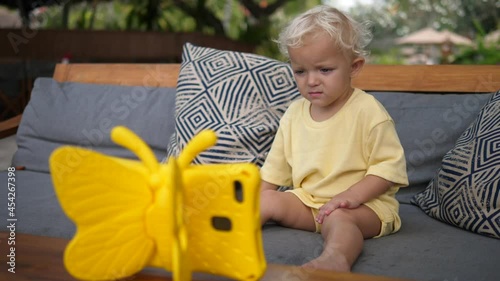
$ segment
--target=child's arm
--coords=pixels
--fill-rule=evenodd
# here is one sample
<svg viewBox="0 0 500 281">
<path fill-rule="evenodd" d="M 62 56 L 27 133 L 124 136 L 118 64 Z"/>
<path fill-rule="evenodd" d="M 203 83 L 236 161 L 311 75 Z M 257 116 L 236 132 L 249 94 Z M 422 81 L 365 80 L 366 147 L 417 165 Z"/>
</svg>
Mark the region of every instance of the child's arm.
<svg viewBox="0 0 500 281">
<path fill-rule="evenodd" d="M 270 190 L 277 190 L 279 186 L 265 181 L 263 180 L 261 180 L 261 191 Z"/>
<path fill-rule="evenodd" d="M 362 204 L 383 194 L 393 185 L 393 183 L 377 176 L 372 175 L 368 175 L 345 191 L 335 196 L 319 209 L 318 215 L 316 219 L 317 223 L 322 223 L 325 216 L 327 216 L 337 208 L 348 208 L 353 209 L 358 207 Z"/>
</svg>

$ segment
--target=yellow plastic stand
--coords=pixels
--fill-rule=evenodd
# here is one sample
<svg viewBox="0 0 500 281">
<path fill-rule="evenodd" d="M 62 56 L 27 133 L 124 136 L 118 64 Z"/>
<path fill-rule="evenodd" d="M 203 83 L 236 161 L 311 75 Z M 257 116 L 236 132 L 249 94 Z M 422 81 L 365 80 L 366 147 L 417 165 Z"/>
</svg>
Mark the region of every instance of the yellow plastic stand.
<svg viewBox="0 0 500 281">
<path fill-rule="evenodd" d="M 214 132 L 206 130 L 194 137 L 177 158 L 170 158 L 166 164 L 159 164 L 150 149 L 136 134 L 124 127 L 117 127 L 112 130 L 111 139 L 135 153 L 141 161 L 108 156 L 86 149 L 68 146 L 57 149 L 50 157 L 50 167 L 55 190 L 63 210 L 76 225 L 76 233 L 65 250 L 64 263 L 69 273 L 76 278 L 84 280 L 113 280 L 130 276 L 149 266 L 160 267 L 173 273 L 173 279 L 179 281 L 191 280 L 191 272 L 201 272 L 219 275 L 239 280 L 258 280 L 263 274 L 266 267 L 262 244 L 259 210 L 259 192 L 260 178 L 258 168 L 250 163 L 233 164 L 191 165 L 192 160 L 202 151 L 215 144 L 216 136 Z"/>
</svg>

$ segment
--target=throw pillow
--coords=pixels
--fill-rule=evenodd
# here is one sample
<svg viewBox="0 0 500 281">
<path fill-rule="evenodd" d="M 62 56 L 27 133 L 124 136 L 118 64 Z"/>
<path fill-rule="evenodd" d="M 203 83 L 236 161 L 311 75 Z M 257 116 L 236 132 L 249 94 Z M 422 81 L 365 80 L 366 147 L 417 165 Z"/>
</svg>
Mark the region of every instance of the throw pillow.
<svg viewBox="0 0 500 281">
<path fill-rule="evenodd" d="M 454 147 L 443 158 L 441 167 L 434 178 L 429 184 L 425 190 L 414 197 L 412 202 L 420 207 L 425 213 L 437 219 L 473 232 L 500 239 L 500 91 L 495 93 L 481 110 L 477 118 L 458 139 Z"/>
<path fill-rule="evenodd" d="M 197 156 L 193 163 L 199 164 L 249 162 L 262 166 L 270 147 L 279 124 L 279 120 L 291 101 L 300 96 L 294 80 L 292 71 L 288 64 L 265 57 L 253 54 L 202 47 L 186 43 L 183 48 L 181 67 L 177 86 L 175 131 L 171 139 L 167 155 L 177 155 L 192 138 L 196 134 L 205 129 L 213 129 L 219 138 L 216 145 Z"/>
</svg>

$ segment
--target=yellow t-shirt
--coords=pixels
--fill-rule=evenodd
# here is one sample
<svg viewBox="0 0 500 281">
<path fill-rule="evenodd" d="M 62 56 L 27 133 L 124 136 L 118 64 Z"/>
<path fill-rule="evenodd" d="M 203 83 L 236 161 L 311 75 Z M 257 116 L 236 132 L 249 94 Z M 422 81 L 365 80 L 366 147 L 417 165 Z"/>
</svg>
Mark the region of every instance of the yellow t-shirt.
<svg viewBox="0 0 500 281">
<path fill-rule="evenodd" d="M 399 205 L 395 198 L 395 194 L 399 188 L 408 185 L 404 152 L 396 132 L 393 120 L 382 105 L 372 96 L 359 89 L 355 89 L 352 95 L 342 108 L 333 116 L 327 120 L 320 122 L 314 121 L 310 115 L 310 102 L 305 99 L 296 100 L 289 107 L 280 121 L 280 125 L 271 149 L 261 170 L 261 178 L 270 183 L 280 186 L 290 186 L 294 188 L 291 192 L 295 193 L 305 205 L 315 208 L 319 208 L 337 194 L 347 189 L 368 175 L 376 175 L 396 184 L 378 199 L 389 205 L 397 213 Z"/>
</svg>

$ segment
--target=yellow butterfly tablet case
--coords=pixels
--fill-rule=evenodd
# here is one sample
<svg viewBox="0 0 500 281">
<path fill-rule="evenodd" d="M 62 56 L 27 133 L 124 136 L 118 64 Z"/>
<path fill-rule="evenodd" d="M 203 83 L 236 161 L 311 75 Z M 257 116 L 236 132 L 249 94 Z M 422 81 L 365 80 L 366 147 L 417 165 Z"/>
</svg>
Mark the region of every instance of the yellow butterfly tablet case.
<svg viewBox="0 0 500 281">
<path fill-rule="evenodd" d="M 194 137 L 177 158 L 171 157 L 166 164 L 159 164 L 150 149 L 136 134 L 124 127 L 115 127 L 110 135 L 114 141 L 135 153 L 140 160 L 133 160 L 109 156 L 82 148 L 67 146 L 57 149 L 50 157 L 50 168 L 56 193 L 63 210 L 76 225 L 77 231 L 65 250 L 64 263 L 69 273 L 81 280 L 113 280 L 130 276 L 149 266 L 160 267 L 172 272 L 174 280 L 191 280 L 191 272 L 201 272 L 224 276 L 238 280 L 257 280 L 264 274 L 266 264 L 263 252 L 259 214 L 259 194 L 260 178 L 258 168 L 251 163 L 231 164 L 191 165 L 192 160 L 202 151 L 216 143 L 215 132 L 206 130 Z"/>
</svg>

